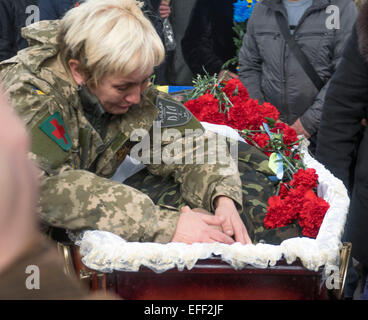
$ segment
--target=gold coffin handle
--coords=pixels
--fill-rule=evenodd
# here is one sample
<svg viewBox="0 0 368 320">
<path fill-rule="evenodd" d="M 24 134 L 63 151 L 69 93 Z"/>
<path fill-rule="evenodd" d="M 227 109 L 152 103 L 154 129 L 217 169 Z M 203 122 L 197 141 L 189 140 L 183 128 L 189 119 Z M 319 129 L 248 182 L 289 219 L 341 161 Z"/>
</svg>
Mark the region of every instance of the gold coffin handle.
<svg viewBox="0 0 368 320">
<path fill-rule="evenodd" d="M 58 252 L 63 257 L 64 261 L 63 269 L 65 274 L 70 277 L 75 277 L 77 274 L 74 266 L 73 257 L 71 250 L 71 246 L 70 245 L 66 245 L 60 242 L 56 242 Z"/>
<path fill-rule="evenodd" d="M 352 248 L 352 243 L 348 242 L 344 242 L 341 250 L 340 257 L 340 266 L 339 271 L 340 283 L 340 287 L 338 291 L 338 299 L 341 299 L 343 296 L 343 292 L 345 284 L 346 277 L 349 264 L 350 257 Z"/>
</svg>

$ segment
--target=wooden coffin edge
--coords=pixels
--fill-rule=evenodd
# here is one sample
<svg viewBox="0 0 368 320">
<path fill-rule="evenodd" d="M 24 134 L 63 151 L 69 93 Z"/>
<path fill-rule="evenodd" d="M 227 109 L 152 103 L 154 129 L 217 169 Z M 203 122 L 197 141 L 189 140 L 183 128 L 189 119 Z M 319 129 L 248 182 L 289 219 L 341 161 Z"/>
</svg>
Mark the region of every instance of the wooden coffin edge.
<svg viewBox="0 0 368 320">
<path fill-rule="evenodd" d="M 100 291 L 107 294 L 114 284 L 109 283 L 108 274 L 88 268 L 83 264 L 78 246 L 71 244 L 64 244 L 58 241 L 56 244 L 59 252 L 63 258 L 64 264 L 64 272 L 67 276 L 78 277 L 84 286 L 86 286 L 91 292 Z M 340 254 L 339 277 L 339 289 L 328 290 L 328 298 L 333 299 L 343 299 L 343 294 L 346 278 L 351 252 L 352 246 L 350 242 L 343 242 Z M 303 267 L 299 259 L 291 264 L 282 259 L 274 266 L 269 267 L 265 269 L 258 268 L 250 266 L 243 269 L 251 269 L 253 273 L 261 272 L 259 273 L 265 272 L 265 270 L 281 272 L 285 272 L 318 274 L 322 274 L 323 270 L 322 266 L 318 272 L 309 270 Z M 234 268 L 222 260 L 218 257 L 214 257 L 207 259 L 199 260 L 194 267 L 190 270 L 184 270 L 184 272 L 191 272 L 191 270 L 201 269 L 207 269 L 207 270 L 219 268 L 234 272 Z M 153 271 L 145 267 L 142 267 L 139 272 L 153 272 Z M 166 272 L 176 272 L 177 269 L 167 270 Z M 243 268 L 239 273 L 242 273 Z"/>
</svg>

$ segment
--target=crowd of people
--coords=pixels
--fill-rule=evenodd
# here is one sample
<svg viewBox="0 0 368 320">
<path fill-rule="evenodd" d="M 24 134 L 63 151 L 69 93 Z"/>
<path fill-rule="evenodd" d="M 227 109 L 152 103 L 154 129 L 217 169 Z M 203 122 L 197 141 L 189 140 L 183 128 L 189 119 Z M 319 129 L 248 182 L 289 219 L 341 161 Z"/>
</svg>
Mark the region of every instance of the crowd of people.
<svg viewBox="0 0 368 320">
<path fill-rule="evenodd" d="M 365 166 L 368 87 L 368 2 L 347 0 L 261 0 L 256 3 L 249 19 L 238 57 L 238 66 L 225 66 L 226 62 L 237 54 L 233 25 L 234 5 L 237 1 L 197 0 L 145 0 L 140 3 L 134 0 L 55 0 L 23 1 L 0 0 L 0 79 L 4 92 L 17 116 L 11 110 L 5 98 L 0 93 L 0 173 L 3 186 L 7 186 L 0 199 L 0 299 L 16 297 L 32 298 L 19 281 L 10 296 L 2 296 L 1 288 L 10 287 L 26 264 L 40 265 L 48 279 L 58 278 L 58 282 L 47 282 L 63 289 L 56 291 L 60 298 L 67 296 L 84 299 L 90 297 L 73 281 L 62 277 L 60 264 L 55 260 L 52 265 L 45 263 L 45 255 L 55 256 L 51 243 L 39 233 L 39 228 L 54 240 L 62 241 L 66 230 L 77 231 L 92 229 L 111 231 L 130 241 L 153 242 L 213 242 L 250 244 L 254 239 L 253 229 L 257 229 L 257 220 L 249 214 L 248 183 L 252 180 L 261 190 L 255 197 L 264 208 L 275 187 L 267 178 L 268 172 L 257 166 L 267 158 L 251 146 L 240 144 L 239 151 L 243 159 L 253 157 L 249 163 L 238 162 L 238 170 L 228 170 L 228 164 L 151 163 L 134 179 L 119 183 L 110 179 L 135 146 L 129 138 L 137 129 L 154 132 L 156 118 L 161 117 L 161 130 L 165 130 L 165 109 L 174 107 L 186 119 L 166 125 L 180 132 L 174 142 L 184 145 L 194 137 L 186 135 L 187 129 L 202 130 L 202 126 L 178 101 L 149 85 L 154 73 L 154 84 L 173 85 L 191 85 L 194 76 L 205 73 L 239 79 L 247 89 L 251 98 L 274 105 L 280 113 L 280 121 L 286 123 L 308 139 L 310 153 L 346 184 L 351 200 L 344 240 L 352 243 L 352 254 L 345 297 L 352 299 L 360 283 L 361 298 L 368 299 L 368 285 L 365 281 L 368 270 L 367 230 L 368 226 Z M 157 145 L 151 143 L 144 151 L 154 157 Z M 168 46 L 168 32 L 173 32 L 176 47 Z M 46 287 L 36 298 L 50 296 L 50 287 Z M 206 135 L 204 153 L 211 139 Z M 265 232 L 262 237 L 270 239 L 274 236 Z M 154 190 L 146 190 L 149 183 L 155 186 Z M 160 149 L 169 143 L 161 140 Z M 193 145 L 192 153 L 200 156 Z"/>
</svg>

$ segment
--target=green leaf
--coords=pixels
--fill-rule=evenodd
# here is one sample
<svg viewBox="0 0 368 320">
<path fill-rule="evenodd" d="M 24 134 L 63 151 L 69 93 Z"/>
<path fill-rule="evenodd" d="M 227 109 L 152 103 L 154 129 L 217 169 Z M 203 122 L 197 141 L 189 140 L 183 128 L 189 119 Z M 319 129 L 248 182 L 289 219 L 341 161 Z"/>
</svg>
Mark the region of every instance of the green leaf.
<svg viewBox="0 0 368 320">
<path fill-rule="evenodd" d="M 265 121 L 266 120 L 269 127 L 271 128 L 275 127 L 276 121 L 275 119 L 269 117 L 265 117 Z"/>
</svg>

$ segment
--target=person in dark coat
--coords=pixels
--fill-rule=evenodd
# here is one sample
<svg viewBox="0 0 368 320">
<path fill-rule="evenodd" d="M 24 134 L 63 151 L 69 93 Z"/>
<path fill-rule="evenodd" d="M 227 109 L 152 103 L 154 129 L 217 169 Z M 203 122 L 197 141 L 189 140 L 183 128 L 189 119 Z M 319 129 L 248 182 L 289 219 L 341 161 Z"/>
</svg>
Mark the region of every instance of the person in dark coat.
<svg viewBox="0 0 368 320">
<path fill-rule="evenodd" d="M 224 63 L 236 55 L 236 48 L 234 44 L 233 39 L 236 35 L 233 29 L 233 3 L 236 1 L 228 0 L 224 1 L 218 0 L 198 0 L 194 6 L 191 15 L 188 25 L 181 43 L 183 55 L 186 62 L 194 75 L 199 74 L 204 74 L 203 66 L 209 74 L 220 74 Z M 231 76 L 237 77 L 235 74 L 235 66 L 230 68 Z"/>
<path fill-rule="evenodd" d="M 67 11 L 72 8 L 79 5 L 82 1 L 72 0 L 54 0 L 56 1 L 48 0 L 40 0 L 39 2 L 40 14 L 40 20 L 56 20 L 62 18 Z"/>
<path fill-rule="evenodd" d="M 323 164 L 337 177 L 341 179 L 349 191 L 351 200 L 344 239 L 352 243 L 352 255 L 367 271 L 368 263 L 368 173 L 367 167 L 368 159 L 368 139 L 365 122 L 368 109 L 368 2 L 361 7 L 356 26 L 346 46 L 340 63 L 331 80 L 330 88 L 327 92 L 318 135 L 316 154 L 317 159 Z"/>
<path fill-rule="evenodd" d="M 176 47 L 173 59 L 169 67 L 170 68 L 169 77 L 169 83 L 176 86 L 192 86 L 193 75 L 187 64 L 184 59 L 182 52 L 181 41 L 183 38 L 189 21 L 190 15 L 196 1 L 197 0 L 187 0 L 183 1 L 179 0 L 180 1 L 173 1 L 171 5 L 172 5 L 172 12 L 170 16 L 170 21 L 172 25 L 176 41 Z"/>
<path fill-rule="evenodd" d="M 67 11 L 75 7 L 80 5 L 84 0 L 39 0 L 40 16 L 40 20 L 54 20 L 61 19 Z M 161 18 L 158 13 L 158 9 L 161 1 L 159 0 L 144 0 L 142 10 L 149 19 L 154 26 L 160 37 L 163 39 L 162 23 Z"/>
<path fill-rule="evenodd" d="M 329 81 L 339 62 L 344 46 L 354 24 L 357 14 L 356 5 L 350 0 L 263 0 L 255 5 L 247 25 L 247 32 L 244 37 L 242 46 L 239 53 L 239 76 L 241 81 L 247 89 L 251 98 L 258 99 L 260 103 L 267 101 L 276 107 L 280 113 L 280 120 L 295 129 L 298 135 L 303 135 L 310 140 L 310 150 L 314 154 L 319 125 L 325 94 L 329 85 Z M 322 86 L 316 84 L 315 80 L 311 80 L 302 66 L 291 46 L 287 44 L 276 19 L 279 14 L 285 19 L 291 34 L 322 82 Z M 339 26 L 328 24 L 331 15 L 327 14 L 331 5 L 339 9 Z"/>
<path fill-rule="evenodd" d="M 144 0 L 142 10 L 145 15 L 151 22 L 162 41 L 165 45 L 164 36 L 163 18 L 159 12 L 159 8 L 162 0 Z M 155 68 L 154 73 L 155 76 L 154 83 L 158 85 L 164 85 L 168 84 L 167 67 L 168 69 L 167 63 L 168 55 L 166 51 L 165 61 L 159 66 Z M 170 10 L 169 6 L 166 7 Z"/>
<path fill-rule="evenodd" d="M 28 46 L 27 42 L 21 35 L 21 28 L 25 26 L 28 23 L 32 23 L 39 19 L 39 14 L 37 6 L 39 0 L 0 0 L 0 61 L 6 60 L 14 56 L 20 50 Z"/>
</svg>

